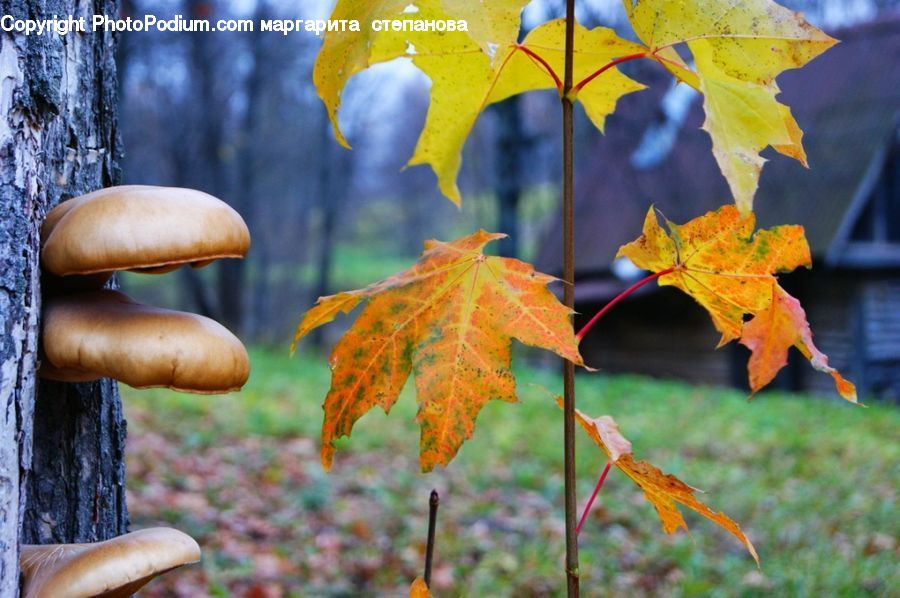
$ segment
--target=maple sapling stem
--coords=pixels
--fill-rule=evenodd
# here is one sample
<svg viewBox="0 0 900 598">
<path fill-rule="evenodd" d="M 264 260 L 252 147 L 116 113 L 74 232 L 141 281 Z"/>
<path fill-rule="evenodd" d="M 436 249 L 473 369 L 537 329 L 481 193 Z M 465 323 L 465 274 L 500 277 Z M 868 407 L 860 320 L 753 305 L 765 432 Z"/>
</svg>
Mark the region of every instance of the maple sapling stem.
<svg viewBox="0 0 900 598">
<path fill-rule="evenodd" d="M 676 268 L 672 267 L 650 275 L 635 283 L 623 291 L 608 303 L 583 326 L 576 334 L 576 338 L 581 341 L 588 331 L 595 325 L 597 321 L 619 302 L 646 284 L 662 276 L 673 272 Z"/>
<path fill-rule="evenodd" d="M 437 491 L 433 489 L 430 494 L 429 503 L 429 512 L 428 529 L 425 560 L 424 577 L 425 584 L 430 587 L 431 583 L 431 578 L 435 538 L 437 513 L 439 504 L 439 496 Z"/>
<path fill-rule="evenodd" d="M 576 94 L 586 85 L 594 79 L 613 67 L 626 62 L 647 56 L 647 51 L 624 56 L 613 60 L 596 71 L 575 85 L 574 90 Z"/>
<path fill-rule="evenodd" d="M 530 57 L 537 61 L 552 78 L 559 92 L 562 93 L 564 85 L 552 67 L 542 57 L 525 46 L 519 43 L 516 47 L 519 51 L 520 50 Z"/>
<path fill-rule="evenodd" d="M 576 533 L 580 533 L 586 519 L 597 496 L 604 483 L 613 463 L 610 459 L 607 463 L 597 482 L 593 491 L 584 509 L 576 529 Z"/>
<path fill-rule="evenodd" d="M 573 85 L 575 13 L 575 0 L 566 0 L 564 82 L 560 95 L 562 111 L 563 163 L 563 191 L 562 195 L 563 253 L 564 303 L 574 314 L 575 252 L 574 225 L 574 124 L 572 91 Z M 580 592 L 577 532 L 576 528 L 577 506 L 576 490 L 575 415 L 575 378 L 574 363 L 565 359 L 563 365 L 564 482 L 567 598 L 577 598 Z"/>
</svg>

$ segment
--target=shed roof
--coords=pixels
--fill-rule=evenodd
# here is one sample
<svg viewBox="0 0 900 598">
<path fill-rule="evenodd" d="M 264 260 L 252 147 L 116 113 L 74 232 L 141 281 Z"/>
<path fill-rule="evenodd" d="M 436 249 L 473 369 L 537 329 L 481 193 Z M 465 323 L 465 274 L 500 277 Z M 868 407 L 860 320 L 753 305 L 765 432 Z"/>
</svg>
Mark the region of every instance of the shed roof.
<svg viewBox="0 0 900 598">
<path fill-rule="evenodd" d="M 754 209 L 761 227 L 787 223 L 804 225 L 814 256 L 825 255 L 871 162 L 896 131 L 900 101 L 900 11 L 875 21 L 832 33 L 842 42 L 802 69 L 785 72 L 777 81 L 783 92 L 778 99 L 790 106 L 803 131 L 810 169 L 768 150 Z M 618 112 L 609 118 L 605 136 L 598 138 L 577 163 L 576 204 L 576 270 L 582 276 L 607 271 L 619 246 L 638 236 L 647 207 L 652 203 L 672 221 L 683 222 L 731 201 L 728 188 L 712 156 L 710 138 L 700 127 L 704 117 L 700 98 L 694 99 L 671 151 L 660 163 L 645 169 L 636 168 L 630 159 L 654 117 L 661 118 L 661 100 L 667 89 L 668 75 L 654 65 L 640 65 L 630 73 L 652 89 L 622 99 Z M 560 223 L 558 218 L 545 233 L 536 263 L 540 270 L 559 273 L 561 261 Z"/>
</svg>

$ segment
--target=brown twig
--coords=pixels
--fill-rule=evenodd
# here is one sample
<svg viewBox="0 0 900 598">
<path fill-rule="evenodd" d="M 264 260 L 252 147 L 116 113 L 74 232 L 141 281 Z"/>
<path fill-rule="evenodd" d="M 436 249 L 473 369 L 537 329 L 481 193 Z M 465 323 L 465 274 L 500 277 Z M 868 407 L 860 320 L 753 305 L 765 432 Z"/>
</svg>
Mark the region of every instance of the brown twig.
<svg viewBox="0 0 900 598">
<path fill-rule="evenodd" d="M 430 494 L 429 505 L 429 512 L 428 531 L 426 549 L 424 575 L 424 580 L 427 586 L 431 587 L 431 578 L 434 548 L 437 512 L 439 504 L 439 496 L 437 490 L 432 490 Z"/>
</svg>

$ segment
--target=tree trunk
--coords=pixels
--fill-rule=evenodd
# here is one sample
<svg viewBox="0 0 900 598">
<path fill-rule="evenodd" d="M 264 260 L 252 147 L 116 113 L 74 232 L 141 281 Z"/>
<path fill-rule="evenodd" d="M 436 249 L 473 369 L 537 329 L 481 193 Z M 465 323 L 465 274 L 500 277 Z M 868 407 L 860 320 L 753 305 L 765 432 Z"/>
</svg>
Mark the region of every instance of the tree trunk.
<svg viewBox="0 0 900 598">
<path fill-rule="evenodd" d="M 256 140 L 258 128 L 258 112 L 264 89 L 264 78 L 268 65 L 262 31 L 256 30 L 250 34 L 248 48 L 253 63 L 245 84 L 246 106 L 238 142 L 239 149 L 236 167 L 238 173 L 236 191 L 231 204 L 243 214 L 252 237 L 256 235 L 259 218 L 265 209 L 259 203 L 254 201 L 257 176 L 257 166 L 258 144 Z M 253 284 L 254 291 L 249 298 L 249 310 L 243 299 L 233 308 L 238 310 L 243 333 L 257 339 L 260 333 L 258 304 L 267 300 L 268 239 L 264 239 L 257 249 L 261 258 L 255 273 Z M 240 298 L 247 283 L 248 274 L 242 260 L 228 260 L 239 264 L 239 270 L 233 274 L 230 280 L 220 281 L 220 284 L 238 284 L 230 292 Z M 258 23 L 267 18 L 265 3 L 259 3 L 253 15 L 253 20 Z"/>
<path fill-rule="evenodd" d="M 111 34 L 91 31 L 84 33 L 29 35 L 0 33 L 0 259 L 0 314 L 3 320 L 3 335 L 0 339 L 0 542 L 0 596 L 16 596 L 18 589 L 18 542 L 95 541 L 126 532 L 123 455 L 125 427 L 115 383 L 108 381 L 75 385 L 39 382 L 36 377 L 40 305 L 39 230 L 45 213 L 62 200 L 119 182 L 117 163 L 121 151 L 116 128 L 115 42 Z M 85 16 L 89 24 L 93 13 L 117 14 L 117 0 L 1 0 L 2 12 L 18 19 L 41 19 L 66 15 Z"/>
<path fill-rule="evenodd" d="M 229 189 L 231 182 L 221 153 L 225 140 L 224 122 L 230 117 L 227 113 L 227 98 L 222 98 L 216 89 L 216 74 L 213 66 L 220 60 L 219 47 L 214 43 L 213 32 L 190 33 L 190 58 L 192 65 L 192 76 L 201 108 L 199 115 L 200 148 L 199 152 L 205 178 L 198 188 L 227 202 L 242 215 L 248 214 L 243 197 L 233 195 Z M 244 260 L 226 259 L 216 263 L 218 308 L 215 319 L 237 334 L 243 331 L 245 313 L 243 295 L 245 276 Z M 214 6 L 206 0 L 188 0 L 186 6 L 191 18 L 206 19 L 217 18 L 222 15 L 211 15 Z"/>
<path fill-rule="evenodd" d="M 319 165 L 318 190 L 319 194 L 316 200 L 321 216 L 321 225 L 319 241 L 317 276 L 314 291 L 314 299 L 328 295 L 330 291 L 331 274 L 338 217 L 342 202 L 351 177 L 351 165 L 345 153 L 335 155 L 333 141 L 330 137 L 331 125 L 324 117 L 319 124 L 321 155 Z M 312 344 L 318 348 L 322 347 L 324 343 L 323 329 L 319 328 L 313 331 L 311 335 Z"/>
<path fill-rule="evenodd" d="M 495 160 L 495 188 L 498 204 L 498 232 L 506 233 L 508 237 L 501 240 L 499 244 L 499 255 L 506 257 L 519 257 L 519 237 L 518 216 L 521 194 L 522 156 L 526 148 L 526 137 L 524 133 L 520 111 L 520 97 L 513 96 L 495 105 L 494 109 L 497 116 L 496 155 Z"/>
<path fill-rule="evenodd" d="M 182 267 L 177 271 L 182 283 L 180 287 L 184 309 L 193 313 L 213 319 L 217 319 L 219 315 L 205 285 L 196 269 L 187 267 Z M 178 187 L 196 188 L 196 181 L 191 180 L 190 172 L 193 165 L 189 137 L 183 129 L 171 136 L 170 143 L 166 149 L 172 158 L 172 185 Z"/>
</svg>

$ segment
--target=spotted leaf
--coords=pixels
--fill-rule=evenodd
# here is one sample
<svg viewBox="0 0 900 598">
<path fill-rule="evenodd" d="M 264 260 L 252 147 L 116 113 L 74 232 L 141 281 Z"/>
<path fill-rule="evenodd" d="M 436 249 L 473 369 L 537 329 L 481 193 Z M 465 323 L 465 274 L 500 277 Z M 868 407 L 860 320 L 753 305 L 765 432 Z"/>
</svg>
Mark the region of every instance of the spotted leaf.
<svg viewBox="0 0 900 598">
<path fill-rule="evenodd" d="M 421 431 L 420 462 L 425 472 L 437 465 L 447 465 L 473 432 L 478 411 L 491 399 L 517 402 L 510 352 L 511 339 L 550 350 L 582 366 L 572 326 L 570 313 L 546 287 L 554 278 L 535 272 L 532 266 L 518 260 L 484 255 L 485 244 L 505 236 L 481 231 L 452 242 L 428 241 L 416 266 L 364 289 L 321 298 L 300 323 L 295 343 L 311 330 L 364 302 L 365 308 L 331 353 L 332 383 L 324 404 L 322 463 L 327 470 L 332 465 L 335 438 L 350 435 L 354 422 L 376 405 L 389 412 L 410 374 L 414 375 Z"/>
<path fill-rule="evenodd" d="M 712 137 L 714 155 L 742 214 L 750 212 L 764 160 L 759 154 L 767 146 L 807 164 L 801 141 L 802 132 L 788 108 L 775 99 L 779 91 L 775 79 L 783 70 L 801 67 L 838 42 L 804 20 L 802 16 L 769 0 L 623 0 L 627 15 L 637 35 L 644 42 L 649 57 L 657 60 L 679 79 L 703 92 L 706 117 L 703 127 Z M 694 60 L 696 72 L 690 70 L 674 49 L 681 45 L 687 46 Z"/>
<path fill-rule="evenodd" d="M 648 462 L 634 459 L 630 442 L 622 436 L 616 423 L 611 416 L 592 418 L 576 409 L 576 420 L 614 465 L 640 487 L 645 497 L 656 509 L 665 532 L 671 534 L 681 528 L 688 530 L 687 525 L 678 508 L 678 504 L 685 506 L 712 521 L 733 535 L 742 543 L 758 564 L 759 559 L 755 549 L 738 524 L 723 513 L 713 511 L 695 496 L 696 489 L 689 486 L 671 474 L 666 474 Z M 557 405 L 563 406 L 563 398 L 557 398 Z"/>
</svg>

